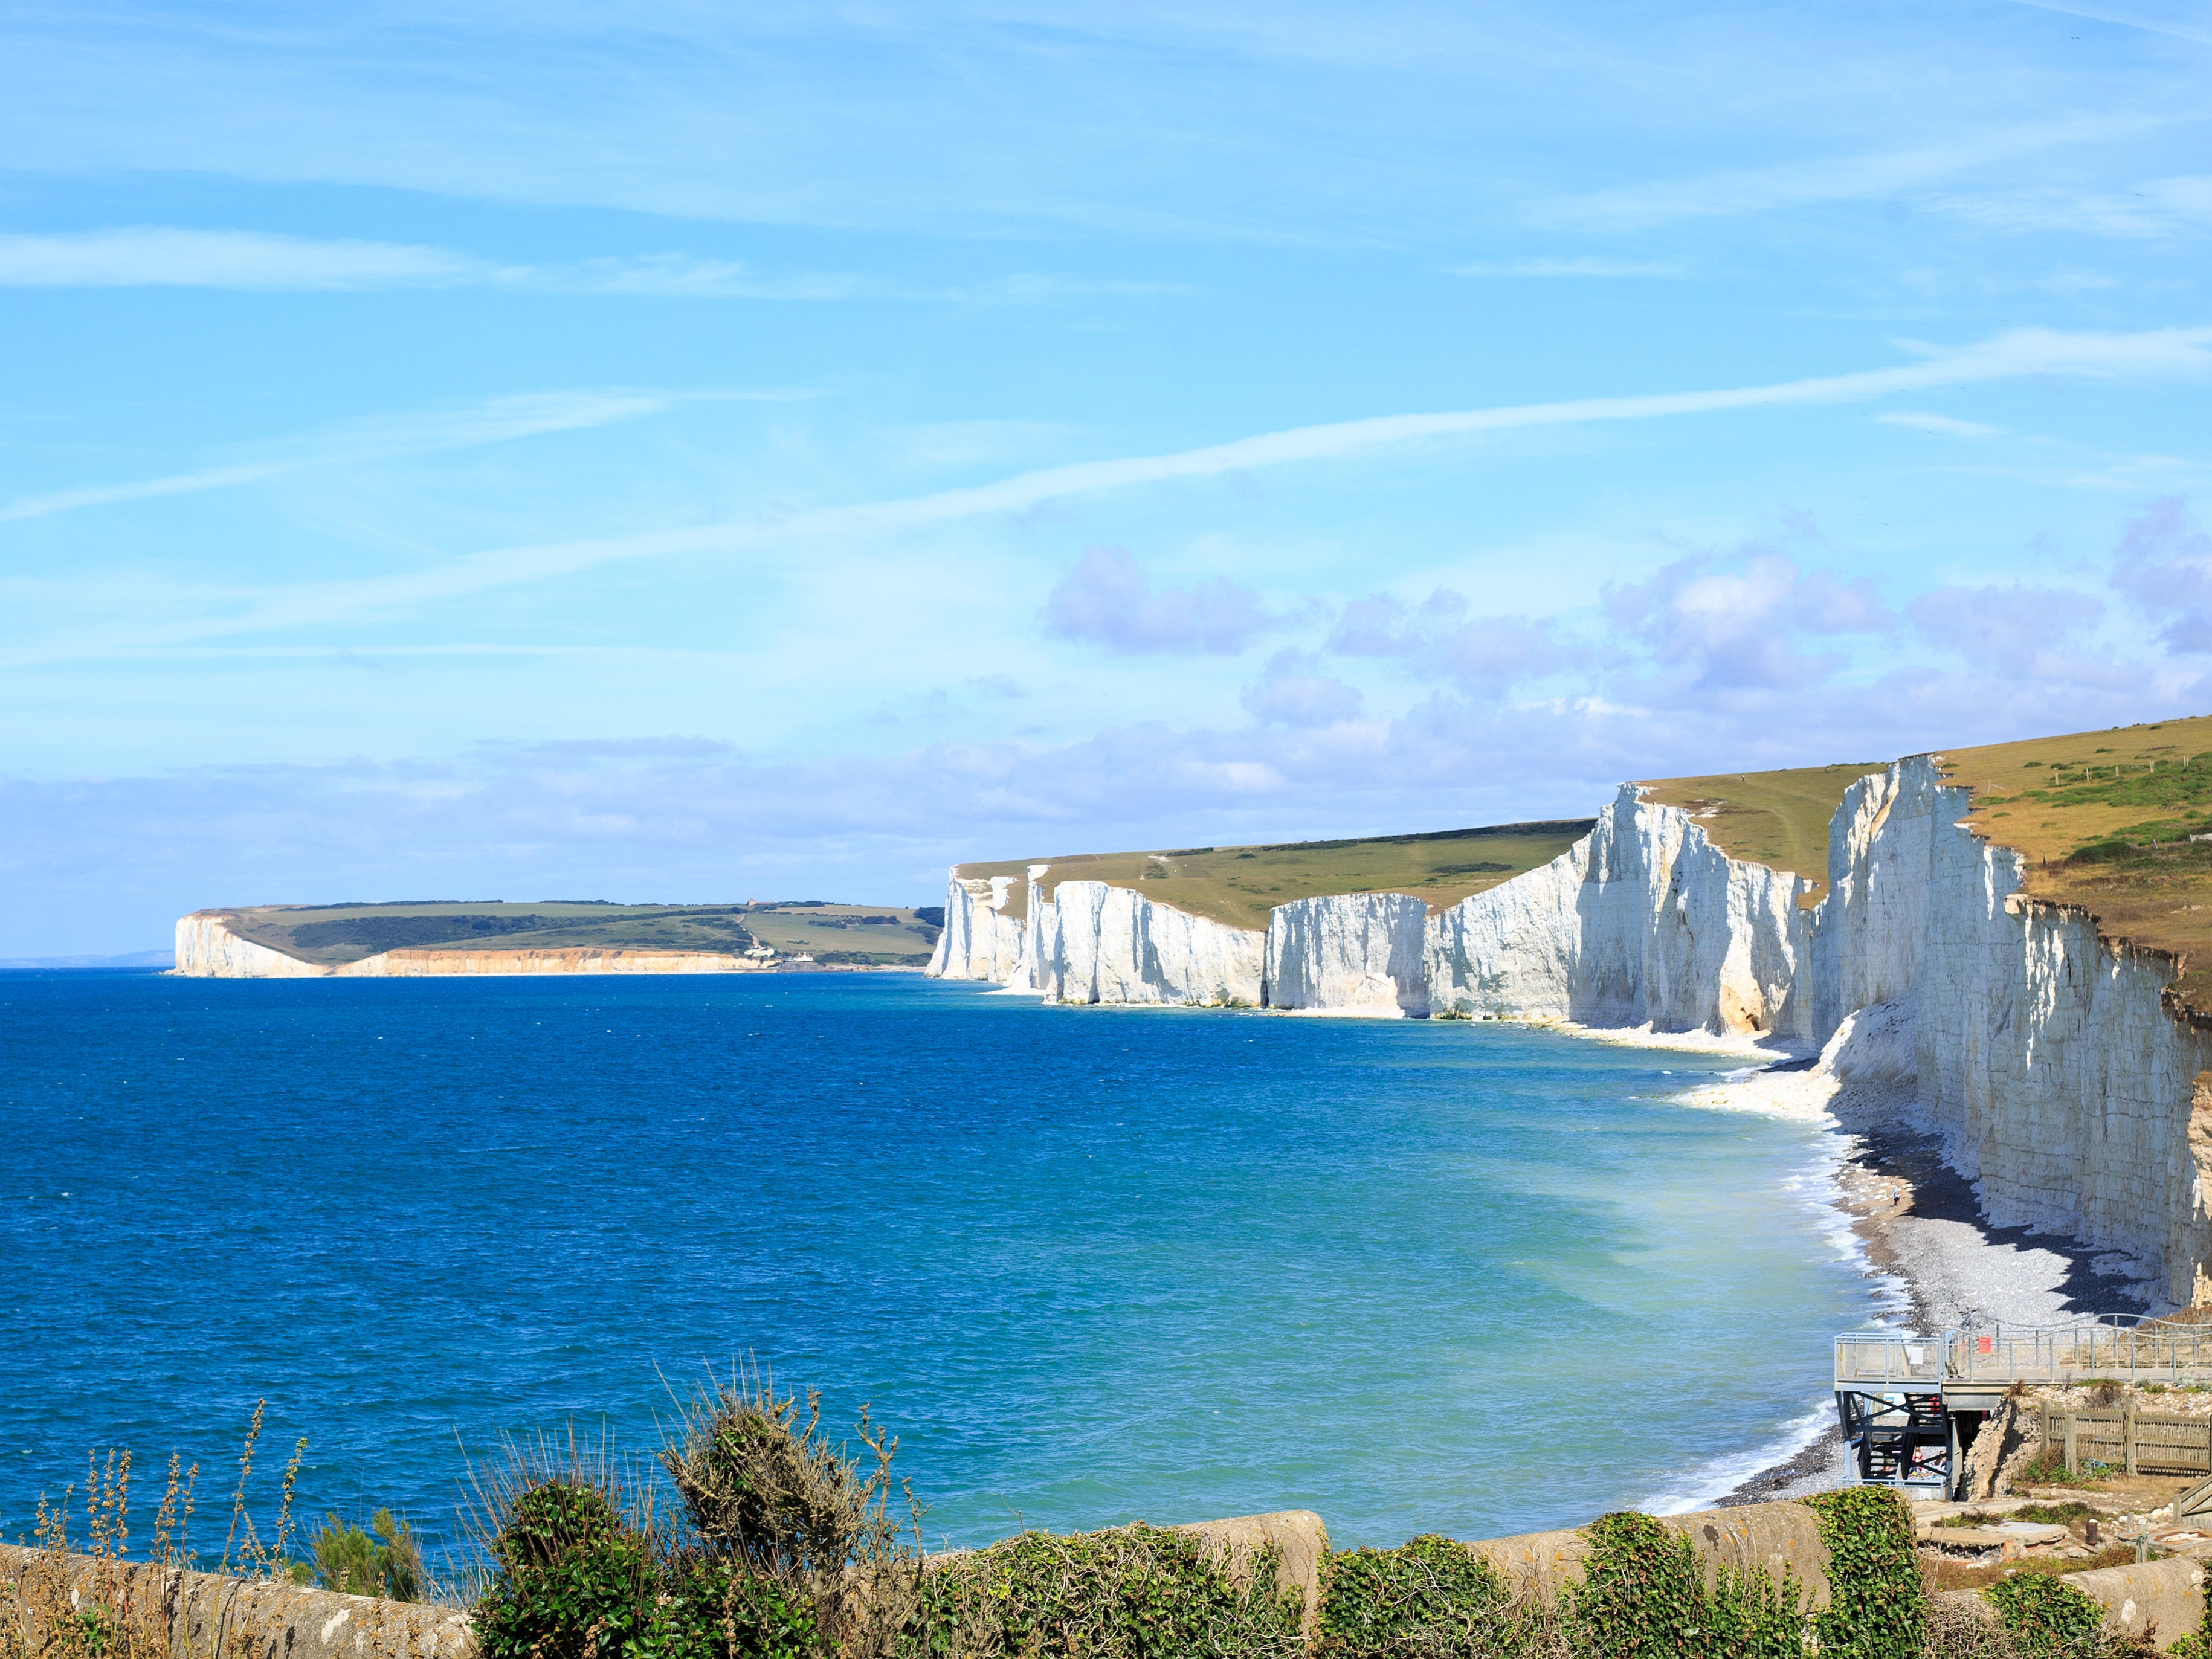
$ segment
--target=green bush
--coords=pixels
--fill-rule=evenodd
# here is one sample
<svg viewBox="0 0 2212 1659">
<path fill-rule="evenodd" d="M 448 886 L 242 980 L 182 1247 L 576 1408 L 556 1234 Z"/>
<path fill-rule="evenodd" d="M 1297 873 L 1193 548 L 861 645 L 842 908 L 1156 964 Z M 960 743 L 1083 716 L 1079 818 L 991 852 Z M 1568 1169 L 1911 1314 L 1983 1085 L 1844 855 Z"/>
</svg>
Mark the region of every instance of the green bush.
<svg viewBox="0 0 2212 1659">
<path fill-rule="evenodd" d="M 2105 1620 L 2105 1609 L 2098 1601 L 2051 1574 L 2023 1572 L 1995 1584 L 1983 1594 L 1997 1612 L 2001 1624 L 2026 1659 L 2063 1659 L 2068 1656 L 2096 1654 L 2100 1647 L 2100 1634 Z"/>
<path fill-rule="evenodd" d="M 1583 1586 L 1568 1598 L 1568 1619 L 1577 1652 L 1646 1659 L 1798 1659 L 1805 1651 L 1806 1621 L 1801 1590 L 1791 1577 L 1778 1585 L 1763 1573 L 1739 1574 L 1723 1568 L 1709 1588 L 1703 1560 L 1686 1535 L 1644 1514 L 1620 1512 L 1602 1517 L 1584 1531 L 1591 1547 Z"/>
<path fill-rule="evenodd" d="M 313 1579 L 325 1589 L 403 1601 L 422 1601 L 425 1589 L 422 1556 L 410 1528 L 404 1522 L 396 1522 L 388 1509 L 379 1509 L 372 1519 L 370 1530 L 343 1525 L 336 1513 L 329 1513 L 325 1526 L 308 1540 Z"/>
<path fill-rule="evenodd" d="M 1929 1601 L 1913 1549 L 1913 1523 L 1909 1508 L 1898 1494 L 1887 1486 L 1861 1485 L 1805 1498 L 1819 1518 L 1821 1540 L 1829 1551 L 1830 1606 L 1815 1615 L 1814 1623 L 1823 1659 L 1904 1659 L 1922 1652 L 1929 1621 Z"/>
<path fill-rule="evenodd" d="M 607 1492 L 580 1480 L 547 1480 L 526 1486 L 513 1498 L 505 1522 L 489 1546 L 500 1570 L 476 1608 L 475 1624 L 483 1659 L 641 1659 L 667 1645 L 660 1566 L 653 1537 L 623 1516 Z"/>
<path fill-rule="evenodd" d="M 1321 1650 L 1330 1659 L 1387 1659 L 1409 1652 L 1465 1651 L 1507 1620 L 1508 1589 L 1492 1565 L 1454 1540 L 1428 1534 L 1393 1550 L 1361 1549 L 1329 1554 L 1324 1565 Z"/>
<path fill-rule="evenodd" d="M 820 1624 L 811 1599 L 775 1580 L 744 1571 L 726 1561 L 701 1560 L 686 1563 L 676 1571 L 665 1628 L 656 1635 L 657 1659 L 730 1659 L 730 1656 L 747 1656 L 749 1659 L 803 1659 L 822 1650 Z"/>
<path fill-rule="evenodd" d="M 1033 1532 L 933 1565 L 922 1578 L 918 1606 L 902 1646 L 908 1656 L 1019 1656 L 1025 1659 L 1294 1659 L 1303 1650 L 1300 1597 L 1275 1591 L 1277 1559 L 1272 1551 L 1255 1552 L 1243 1587 L 1205 1559 L 1190 1534 L 1138 1525 L 1072 1537 Z"/>
</svg>

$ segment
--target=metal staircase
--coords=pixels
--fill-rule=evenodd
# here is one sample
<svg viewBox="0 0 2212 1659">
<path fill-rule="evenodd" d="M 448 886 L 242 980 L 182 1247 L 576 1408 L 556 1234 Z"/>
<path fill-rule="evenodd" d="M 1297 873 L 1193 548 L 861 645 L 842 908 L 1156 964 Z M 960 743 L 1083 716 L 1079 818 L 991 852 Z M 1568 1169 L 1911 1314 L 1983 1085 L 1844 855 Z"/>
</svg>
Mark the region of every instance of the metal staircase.
<svg viewBox="0 0 2212 1659">
<path fill-rule="evenodd" d="M 2098 1316 L 2059 1327 L 1968 1324 L 1929 1339 L 1892 1331 L 1850 1333 L 1835 1338 L 1835 1389 L 1839 1419 L 1859 1479 L 1951 1497 L 1962 1458 L 1981 1425 L 2014 1383 L 2060 1386 L 2092 1378 L 2179 1386 L 2212 1383 L 2212 1327 L 2134 1316 Z"/>
</svg>

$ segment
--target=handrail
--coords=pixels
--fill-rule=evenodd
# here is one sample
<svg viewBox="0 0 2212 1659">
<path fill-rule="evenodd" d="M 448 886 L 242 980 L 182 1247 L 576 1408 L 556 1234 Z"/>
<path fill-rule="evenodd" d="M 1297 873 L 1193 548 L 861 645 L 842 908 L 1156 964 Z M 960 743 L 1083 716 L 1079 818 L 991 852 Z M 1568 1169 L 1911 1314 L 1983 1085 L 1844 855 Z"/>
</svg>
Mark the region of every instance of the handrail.
<svg viewBox="0 0 2212 1659">
<path fill-rule="evenodd" d="M 2017 1382 L 2062 1384 L 2098 1377 L 2125 1382 L 2212 1380 L 2212 1325 L 2176 1322 L 2153 1316 L 2100 1314 L 2056 1325 L 2007 1325 L 1998 1322 L 1954 1327 L 1931 1339 L 1889 1329 L 1843 1334 L 1835 1337 L 1836 1387 L 1865 1391 L 1910 1382 L 2008 1384 Z"/>
</svg>

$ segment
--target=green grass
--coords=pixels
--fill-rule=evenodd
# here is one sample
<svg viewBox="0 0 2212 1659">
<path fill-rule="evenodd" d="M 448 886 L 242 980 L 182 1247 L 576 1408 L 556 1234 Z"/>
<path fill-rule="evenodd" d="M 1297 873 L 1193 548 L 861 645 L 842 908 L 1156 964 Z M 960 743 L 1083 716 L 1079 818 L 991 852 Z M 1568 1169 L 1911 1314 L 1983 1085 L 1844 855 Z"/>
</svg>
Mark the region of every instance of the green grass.
<svg viewBox="0 0 2212 1659">
<path fill-rule="evenodd" d="M 629 905 L 581 901 L 549 901 L 535 903 L 435 902 L 261 907 L 222 913 L 240 936 L 319 966 L 338 966 L 393 948 L 441 951 L 589 949 L 742 954 L 757 941 L 787 955 L 805 953 L 824 960 L 917 966 L 926 963 L 938 930 L 918 921 L 911 908 L 842 904 Z"/>
<path fill-rule="evenodd" d="M 2212 842 L 2191 842 L 2191 834 L 2212 834 L 2212 717 L 2197 717 L 1956 750 L 1941 756 L 1948 778 L 1972 788 L 1970 823 L 1976 831 L 2025 855 L 2030 894 L 2089 910 L 2103 934 L 2184 958 L 2173 990 L 2179 1002 L 2201 1014 L 2212 1014 Z"/>
<path fill-rule="evenodd" d="M 1816 884 L 1799 902 L 1806 908 L 1816 904 L 1826 891 L 1830 823 L 1847 788 L 1862 775 L 1883 769 L 1887 763 L 1881 762 L 1646 781 L 1647 799 L 1689 811 L 1718 848 L 1730 857 L 1792 872 Z"/>
<path fill-rule="evenodd" d="M 2183 957 L 2174 991 L 2184 1006 L 2212 1015 L 2212 842 L 2191 842 L 2191 835 L 2212 835 L 2212 717 L 2199 717 L 1937 752 L 1946 778 L 1970 789 L 1967 822 L 1977 833 L 2023 854 L 2029 894 L 2089 910 L 2103 934 Z M 1647 785 L 1650 799 L 1690 811 L 1728 854 L 1820 879 L 1826 875 L 1828 822 L 1848 786 L 1878 763 L 1662 780 Z M 1800 901 L 1817 902 L 1826 885 Z"/>
<path fill-rule="evenodd" d="M 1240 927 L 1265 929 L 1268 909 L 1306 896 L 1395 890 L 1422 898 L 1435 911 L 1551 861 L 1589 831 L 1592 819 L 1576 819 L 1348 840 L 1130 852 L 970 864 L 957 867 L 960 877 L 1022 876 L 1032 862 L 1050 866 L 1042 884 L 1048 896 L 1064 880 L 1097 881 L 1138 890 L 1182 911 Z M 1006 914 L 1024 915 L 1024 893 L 1018 884 Z"/>
</svg>

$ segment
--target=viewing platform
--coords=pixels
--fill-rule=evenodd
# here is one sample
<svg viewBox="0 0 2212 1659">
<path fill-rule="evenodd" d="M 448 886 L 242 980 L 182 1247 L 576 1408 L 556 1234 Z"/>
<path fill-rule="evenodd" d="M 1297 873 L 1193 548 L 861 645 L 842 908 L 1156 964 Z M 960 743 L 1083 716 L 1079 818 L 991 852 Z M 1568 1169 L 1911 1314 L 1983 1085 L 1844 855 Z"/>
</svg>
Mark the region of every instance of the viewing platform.
<svg viewBox="0 0 2212 1659">
<path fill-rule="evenodd" d="M 2064 1325 L 2039 1327 L 1994 1323 L 1953 1328 L 1933 1339 L 1885 1330 L 1838 1334 L 1834 1342 L 1834 1384 L 1840 1422 L 1860 1480 L 1928 1489 L 1929 1494 L 1950 1498 L 1964 1454 L 1983 1423 L 2014 1386 L 2061 1387 L 2106 1381 L 2121 1384 L 2212 1388 L 2212 1326 L 2137 1316 L 2092 1316 Z"/>
</svg>

